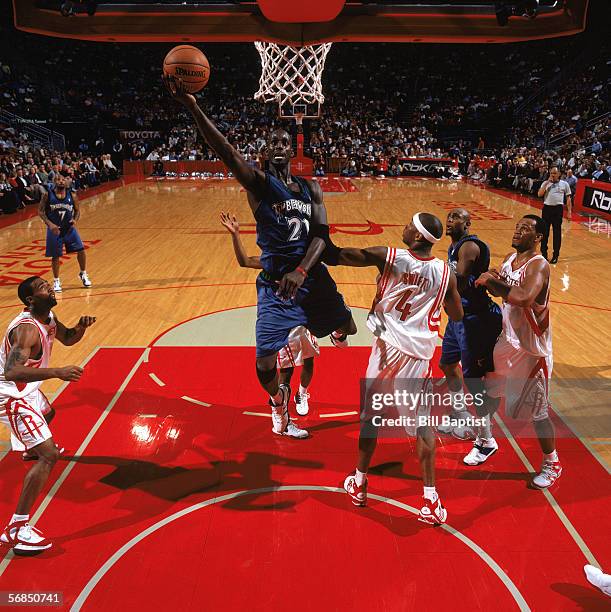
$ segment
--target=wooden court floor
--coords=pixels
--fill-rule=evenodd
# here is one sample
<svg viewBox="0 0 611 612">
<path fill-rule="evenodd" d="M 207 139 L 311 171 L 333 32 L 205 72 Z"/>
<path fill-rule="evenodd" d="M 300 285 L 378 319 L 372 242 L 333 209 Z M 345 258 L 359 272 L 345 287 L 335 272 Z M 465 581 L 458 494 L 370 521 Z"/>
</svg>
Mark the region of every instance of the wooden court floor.
<svg viewBox="0 0 611 612">
<path fill-rule="evenodd" d="M 325 339 L 315 365 L 310 414 L 298 421 L 312 433 L 308 440 L 291 440 L 270 434 L 269 410 L 254 373 L 255 272 L 240 269 L 235 262 L 229 236 L 218 222 L 221 210 L 237 213 L 249 253 L 256 254 L 254 226 L 242 189 L 232 181 L 188 180 L 135 182 L 84 199 L 80 230 L 88 250 L 88 270 L 95 286 L 88 290 L 79 285 L 75 258 L 66 258 L 62 274 L 64 290 L 54 311 L 65 324 L 73 325 L 83 313 L 99 318 L 78 346 L 54 348 L 53 365 L 84 364 L 85 372 L 79 384 L 44 383 L 59 415 L 52 425 L 55 439 L 66 448 L 39 500 L 31 520 L 52 539 L 54 548 L 33 559 L 19 558 L 0 547 L 0 591 L 62 591 L 65 610 L 104 610 L 114 607 L 137 610 L 217 610 L 389 610 L 424 609 L 489 610 L 493 600 L 497 610 L 604 610 L 609 606 L 603 595 L 584 582 L 583 563 L 611 567 L 611 539 L 601 520 L 609 511 L 609 386 L 611 361 L 609 281 L 604 274 L 610 263 L 610 241 L 603 227 L 586 227 L 576 219 L 565 225 L 562 259 L 552 272 L 552 320 L 554 339 L 554 419 L 564 473 L 551 491 L 530 491 L 528 484 L 542 457 L 535 439 L 502 417 L 496 421 L 500 450 L 486 465 L 469 469 L 461 462 L 470 445 L 449 436 L 438 436 L 437 485 L 449 513 L 448 524 L 435 530 L 415 520 L 422 491 L 412 441 L 381 439 L 370 473 L 370 503 L 355 510 L 340 487 L 346 473 L 354 468 L 358 427 L 359 380 L 365 371 L 371 338 L 363 322 L 375 290 L 375 270 L 338 268 L 331 271 L 353 312 L 359 329 L 347 350 L 330 347 Z M 526 200 L 473 185 L 426 180 L 322 180 L 334 240 L 341 245 L 399 245 L 402 228 L 415 211 L 429 211 L 445 219 L 446 210 L 462 205 L 473 213 L 473 230 L 491 245 L 493 265 L 508 253 L 516 219 L 535 210 Z M 35 217 L 7 225 L 0 219 L 0 326 L 4 327 L 19 310 L 15 284 L 32 273 L 50 277 L 42 223 Z M 0 439 L 0 516 L 11 516 L 28 466 L 17 453 L 7 453 L 6 431 Z M 366 552 L 367 588 L 336 588 L 361 574 Z M 434 253 L 444 258 L 447 241 L 442 241 Z"/>
<path fill-rule="evenodd" d="M 83 314 L 95 315 L 99 320 L 79 345 L 67 348 L 55 343 L 53 364 L 82 363 L 97 346 L 147 346 L 164 331 L 203 314 L 255 304 L 254 271 L 240 269 L 235 262 L 229 236 L 218 222 L 221 210 L 234 212 L 242 224 L 243 239 L 251 254 L 257 254 L 252 218 L 242 189 L 232 180 L 186 180 L 142 181 L 84 199 L 79 230 L 88 247 L 88 270 L 94 284 L 90 290 L 80 286 L 75 258 L 66 258 L 62 268 L 63 293 L 55 310 L 62 322 L 71 325 Z M 562 258 L 552 269 L 552 315 L 554 354 L 554 378 L 563 387 L 554 408 L 610 468 L 609 408 L 598 390 L 611 379 L 611 282 L 606 273 L 611 263 L 611 238 L 607 232 L 564 220 Z M 400 245 L 401 229 L 415 211 L 429 211 L 444 220 L 448 209 L 461 205 L 473 213 L 473 231 L 490 244 L 494 266 L 511 250 L 511 236 L 516 220 L 525 213 L 535 212 L 526 199 L 464 183 L 421 179 L 387 180 L 361 179 L 351 180 L 322 179 L 329 219 L 335 230 L 333 237 L 338 245 Z M 0 230 L 0 328 L 4 330 L 19 308 L 15 283 L 29 274 L 41 273 L 50 279 L 50 267 L 44 256 L 43 223 L 36 217 Z M 375 274 L 372 270 L 336 267 L 332 272 L 350 306 L 368 308 L 374 292 Z M 252 344 L 251 319 L 239 317 L 223 330 L 224 344 Z M 60 381 L 49 381 L 42 387 L 52 397 L 60 387 Z M 445 238 L 433 252 L 444 258 L 448 242 Z"/>
</svg>

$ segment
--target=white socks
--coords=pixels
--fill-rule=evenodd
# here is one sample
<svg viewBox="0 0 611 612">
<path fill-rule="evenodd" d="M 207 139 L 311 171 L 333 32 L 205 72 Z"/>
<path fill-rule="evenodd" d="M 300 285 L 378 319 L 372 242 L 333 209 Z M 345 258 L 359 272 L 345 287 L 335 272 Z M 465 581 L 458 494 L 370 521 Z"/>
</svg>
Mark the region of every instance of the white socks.
<svg viewBox="0 0 611 612">
<path fill-rule="evenodd" d="M 25 521 L 29 520 L 30 517 L 29 513 L 28 515 L 22 515 L 14 514 L 10 521 L 10 524 L 13 524 L 14 522 L 21 521 Z"/>
<path fill-rule="evenodd" d="M 424 486 L 423 490 L 425 490 L 423 494 L 424 498 L 434 503 L 439 499 L 439 497 L 434 486 L 430 487 Z"/>
<path fill-rule="evenodd" d="M 478 426 L 478 436 L 484 439 L 488 439 L 492 438 L 491 425 L 491 420 L 492 416 L 487 414 L 484 418 L 483 416 L 481 420 L 485 420 L 485 424 Z"/>
<path fill-rule="evenodd" d="M 554 462 L 558 462 L 559 461 L 557 452 L 555 449 L 552 453 L 548 454 L 544 454 L 544 461 Z"/>
<path fill-rule="evenodd" d="M 367 477 L 366 472 L 361 472 L 357 469 L 356 468 L 355 474 L 355 478 L 357 486 L 362 486 Z"/>
<path fill-rule="evenodd" d="M 299 390 L 299 394 L 302 395 L 306 394 L 307 392 L 307 387 L 303 387 L 300 383 Z"/>
</svg>

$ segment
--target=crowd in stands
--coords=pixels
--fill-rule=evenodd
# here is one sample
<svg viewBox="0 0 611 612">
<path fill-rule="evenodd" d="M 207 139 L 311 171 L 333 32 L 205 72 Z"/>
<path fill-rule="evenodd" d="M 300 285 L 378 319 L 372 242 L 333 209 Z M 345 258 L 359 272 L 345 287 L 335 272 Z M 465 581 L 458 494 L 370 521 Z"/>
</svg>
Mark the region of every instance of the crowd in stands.
<svg viewBox="0 0 611 612">
<path fill-rule="evenodd" d="M 552 164 L 560 164 L 577 178 L 609 176 L 609 138 L 606 120 L 591 121 L 608 110 L 608 43 L 583 36 L 505 45 L 337 44 L 332 48 L 322 77 L 326 99 L 320 119 L 305 122 L 306 154 L 315 160 L 316 175 L 338 170 L 346 175 L 402 175 L 405 157 L 457 158 L 461 172 L 476 180 L 533 193 Z M 61 40 L 26 34 L 5 26 L 0 28 L 0 96 L 3 108 L 25 117 L 50 120 L 56 126 L 63 121 L 82 122 L 91 142 L 81 142 L 76 153 L 57 155 L 21 143 L 5 144 L 16 136 L 3 131 L 0 140 L 0 169 L 9 183 L 16 180 L 17 167 L 21 165 L 25 175 L 44 177 L 59 166 L 73 175 L 74 185 L 83 188 L 116 176 L 121 159 L 154 161 L 217 160 L 216 155 L 196 132 L 190 115 L 167 94 L 160 78 L 161 62 L 170 45 L 157 43 L 130 45 Z M 290 125 L 278 119 L 276 107 L 253 101 L 260 69 L 258 56 L 252 44 L 205 44 L 205 50 L 213 66 L 210 81 L 199 102 L 229 140 L 252 164 L 258 161 L 270 130 Z M 507 123 L 488 146 L 467 136 L 460 140 L 446 137 L 448 130 L 474 128 L 497 121 Z M 101 134 L 110 126 L 116 131 L 148 132 L 149 136 L 120 141 L 118 135 L 105 144 Z M 32 61 L 32 48 L 41 61 Z"/>
<path fill-rule="evenodd" d="M 55 175 L 60 173 L 69 178 L 73 189 L 78 190 L 96 186 L 103 182 L 117 179 L 120 173 L 118 168 L 113 162 L 110 154 L 102 154 L 98 156 L 89 156 L 84 152 L 72 153 L 51 151 L 32 144 L 25 133 L 19 133 L 12 127 L 0 124 L 0 215 L 13 213 L 29 204 L 36 204 L 40 198 L 40 191 L 37 186 L 44 187 L 53 181 Z"/>
</svg>

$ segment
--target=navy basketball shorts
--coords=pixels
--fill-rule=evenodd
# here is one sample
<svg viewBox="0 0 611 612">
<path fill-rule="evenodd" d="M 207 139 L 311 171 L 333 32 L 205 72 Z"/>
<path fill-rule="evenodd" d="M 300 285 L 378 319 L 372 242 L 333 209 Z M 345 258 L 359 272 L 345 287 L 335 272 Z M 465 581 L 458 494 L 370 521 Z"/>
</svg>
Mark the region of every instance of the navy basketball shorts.
<svg viewBox="0 0 611 612">
<path fill-rule="evenodd" d="M 85 248 L 83 244 L 76 228 L 72 227 L 65 233 L 60 232 L 57 236 L 53 234 L 49 228 L 47 228 L 46 241 L 46 257 L 58 258 L 62 256 L 64 247 L 67 253 L 82 251 Z"/>
<path fill-rule="evenodd" d="M 313 269 L 293 300 L 283 300 L 276 295 L 278 284 L 270 279 L 263 272 L 257 279 L 256 356 L 261 357 L 275 354 L 287 344 L 290 332 L 295 327 L 303 325 L 316 337 L 324 337 L 346 324 L 351 318 L 351 311 L 346 305 L 343 298 L 325 266 L 321 265 Z"/>
<path fill-rule="evenodd" d="M 466 314 L 461 322 L 449 321 L 444 334 L 440 364 L 454 364 L 460 362 L 464 378 L 480 379 L 485 373 L 494 369 L 493 362 L 493 354 L 495 343 L 502 329 L 502 316 L 499 306 L 494 302 L 488 310 L 478 314 L 470 313 Z"/>
</svg>

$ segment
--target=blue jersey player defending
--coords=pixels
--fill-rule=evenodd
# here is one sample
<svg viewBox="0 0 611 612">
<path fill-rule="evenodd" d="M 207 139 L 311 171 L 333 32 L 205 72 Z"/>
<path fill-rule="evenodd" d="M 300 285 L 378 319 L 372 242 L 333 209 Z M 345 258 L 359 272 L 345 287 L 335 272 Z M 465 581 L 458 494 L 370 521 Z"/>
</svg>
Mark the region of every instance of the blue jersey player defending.
<svg viewBox="0 0 611 612">
<path fill-rule="evenodd" d="M 53 291 L 57 293 L 63 291 L 59 275 L 60 263 L 64 245 L 67 253 L 76 252 L 80 270 L 79 277 L 84 287 L 90 288 L 92 284 L 86 272 L 86 255 L 83 244 L 75 225 L 80 216 L 80 211 L 77 196 L 67 185 L 67 178 L 60 173 L 55 173 L 54 182 L 48 184 L 46 192 L 42 194 L 39 206 L 39 215 L 47 227 L 46 242 L 46 256 L 52 258 L 52 269 L 54 277 Z"/>
<path fill-rule="evenodd" d="M 320 185 L 316 182 L 292 176 L 290 172 L 291 138 L 285 130 L 277 129 L 270 134 L 267 145 L 269 170 L 265 172 L 249 165 L 220 132 L 199 107 L 194 97 L 186 92 L 180 79 L 164 77 L 166 85 L 172 96 L 186 107 L 193 116 L 203 137 L 246 190 L 249 204 L 257 224 L 257 243 L 262 252 L 260 259 L 262 270 L 257 279 L 256 369 L 259 382 L 269 395 L 274 433 L 301 438 L 305 434 L 290 421 L 288 406 L 291 392 L 288 384 L 279 384 L 276 362 L 277 352 L 286 345 L 292 329 L 302 325 L 319 338 L 329 334 L 335 345 L 345 345 L 347 336 L 356 333 L 356 327 L 350 311 L 320 258 L 327 244 L 329 229 Z"/>
<path fill-rule="evenodd" d="M 449 321 L 444 334 L 440 366 L 446 376 L 447 383 L 454 400 L 451 424 L 470 415 L 465 409 L 463 398 L 463 376 L 472 394 L 482 390 L 473 385 L 474 379 L 481 380 L 485 373 L 493 369 L 493 353 L 495 342 L 502 329 L 502 315 L 499 307 L 490 297 L 484 287 L 475 287 L 475 281 L 481 274 L 489 269 L 490 253 L 488 246 L 475 235 L 469 233 L 471 222 L 469 211 L 458 207 L 448 213 L 446 225 L 446 235 L 450 236 L 452 241 L 448 251 L 448 264 L 456 275 L 464 313 L 463 321 Z M 440 433 L 451 433 L 462 439 L 475 438 L 475 433 L 471 427 L 450 425 L 438 426 Z"/>
</svg>

